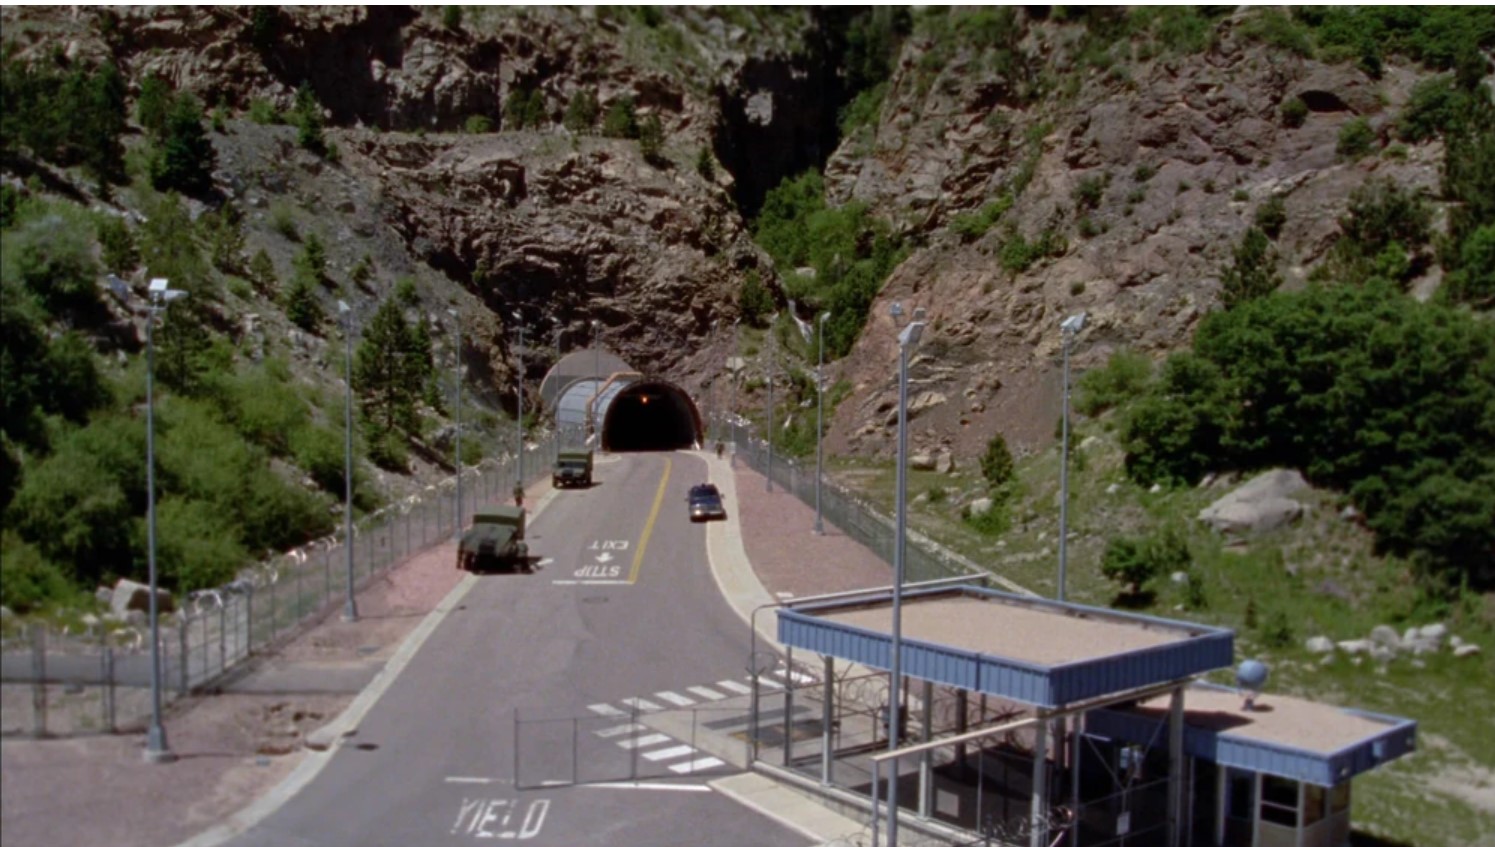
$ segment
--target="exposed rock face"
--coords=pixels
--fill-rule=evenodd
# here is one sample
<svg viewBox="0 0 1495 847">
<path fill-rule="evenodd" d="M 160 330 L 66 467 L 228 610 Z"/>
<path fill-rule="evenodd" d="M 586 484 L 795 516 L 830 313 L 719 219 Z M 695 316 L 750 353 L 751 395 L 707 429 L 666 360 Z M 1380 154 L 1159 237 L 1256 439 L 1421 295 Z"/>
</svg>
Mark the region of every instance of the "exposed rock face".
<svg viewBox="0 0 1495 847">
<path fill-rule="evenodd" d="M 111 596 L 111 612 L 118 617 L 132 611 L 148 612 L 150 599 L 149 586 L 126 579 L 121 579 L 116 583 Z M 157 588 L 157 608 L 162 613 L 172 612 L 175 608 L 173 598 L 168 590 Z"/>
</svg>

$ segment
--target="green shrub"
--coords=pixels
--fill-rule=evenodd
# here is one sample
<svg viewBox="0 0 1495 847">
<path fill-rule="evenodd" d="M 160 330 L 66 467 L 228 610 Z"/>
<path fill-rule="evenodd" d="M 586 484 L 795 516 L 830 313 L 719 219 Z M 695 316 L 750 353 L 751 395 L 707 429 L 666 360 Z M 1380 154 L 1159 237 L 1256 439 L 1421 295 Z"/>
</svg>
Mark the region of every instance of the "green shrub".
<svg viewBox="0 0 1495 847">
<path fill-rule="evenodd" d="M 1149 163 L 1142 163 L 1136 166 L 1133 175 L 1133 181 L 1137 183 L 1143 183 L 1147 182 L 1157 174 L 1157 167 Z"/>
<path fill-rule="evenodd" d="M 172 108 L 174 95 L 172 88 L 166 81 L 154 74 L 150 74 L 140 83 L 140 91 L 136 103 L 136 119 L 141 128 L 158 143 L 166 137 L 168 116 Z"/>
<path fill-rule="evenodd" d="M 1083 238 L 1087 239 L 1092 238 L 1101 233 L 1102 229 L 1091 216 L 1085 215 L 1079 219 L 1077 226 L 1078 234 Z"/>
<path fill-rule="evenodd" d="M 610 138 L 636 139 L 639 135 L 639 127 L 633 98 L 627 94 L 617 98 L 609 104 L 603 123 L 603 135 Z"/>
<path fill-rule="evenodd" d="M 709 146 L 703 145 L 699 150 L 696 160 L 696 171 L 701 178 L 709 182 L 715 182 L 716 172 L 715 160 Z"/>
<path fill-rule="evenodd" d="M 993 490 L 1004 488 L 1013 480 L 1016 469 L 1015 463 L 1004 437 L 999 432 L 989 440 L 986 448 L 979 461 L 983 477 L 987 483 L 988 489 Z"/>
<path fill-rule="evenodd" d="M 773 300 L 768 290 L 764 287 L 756 270 L 751 270 L 745 276 L 741 284 L 739 295 L 739 309 L 743 321 L 752 326 L 760 326 L 774 310 Z"/>
<path fill-rule="evenodd" d="M 992 504 L 989 510 L 979 515 L 972 513 L 968 506 L 962 510 L 962 519 L 965 524 L 984 536 L 995 537 L 1003 534 L 1011 527 L 1010 506 L 1008 498 L 994 494 L 992 498 Z"/>
<path fill-rule="evenodd" d="M 1283 102 L 1280 111 L 1283 125 L 1289 128 L 1297 128 L 1302 126 L 1310 112 L 1305 102 L 1301 98 L 1295 97 Z"/>
<path fill-rule="evenodd" d="M 1278 609 L 1269 614 L 1261 630 L 1261 635 L 1264 642 L 1268 647 L 1281 649 L 1291 646 L 1295 641 L 1295 632 L 1290 619 L 1283 610 Z"/>
<path fill-rule="evenodd" d="M 21 201 L 20 191 L 10 184 L 0 184 L 0 229 L 9 229 L 17 219 Z"/>
<path fill-rule="evenodd" d="M 1080 179 L 1072 193 L 1077 209 L 1086 209 L 1095 210 L 1099 205 L 1109 179 L 1109 174 L 1100 174 L 1087 176 Z"/>
<path fill-rule="evenodd" d="M 307 235 L 302 249 L 293 260 L 294 278 L 305 281 L 309 286 L 326 285 L 331 282 L 326 273 L 327 260 L 325 247 L 318 236 L 314 232 Z"/>
<path fill-rule="evenodd" d="M 841 108 L 838 118 L 839 126 L 843 137 L 851 137 L 859 129 L 866 126 L 876 126 L 888 88 L 887 82 L 882 82 L 859 92 L 851 101 Z"/>
<path fill-rule="evenodd" d="M 510 91 L 503 108 L 503 124 L 505 129 L 516 130 L 540 127 L 546 120 L 543 95 L 537 90 L 515 85 Z"/>
<path fill-rule="evenodd" d="M 1243 22 L 1238 31 L 1246 38 L 1308 58 L 1313 57 L 1312 34 L 1308 27 L 1291 16 L 1275 9 L 1257 9 Z"/>
<path fill-rule="evenodd" d="M 464 132 L 471 134 L 486 134 L 493 132 L 493 123 L 491 119 L 485 115 L 476 114 L 468 116 L 464 123 Z"/>
<path fill-rule="evenodd" d="M 293 207 L 286 203 L 277 201 L 271 204 L 269 223 L 272 229 L 288 240 L 295 242 L 301 238 Z"/>
<path fill-rule="evenodd" d="M 1366 119 L 1358 117 L 1345 123 L 1340 129 L 1336 146 L 1336 153 L 1342 160 L 1355 161 L 1368 154 L 1376 142 L 1376 135 Z"/>
<path fill-rule="evenodd" d="M 463 22 L 463 10 L 461 6 L 457 5 L 449 5 L 442 8 L 442 23 L 444 27 L 450 30 L 460 30 Z"/>
<path fill-rule="evenodd" d="M 1153 368 L 1151 359 L 1144 354 L 1122 349 L 1112 354 L 1104 367 L 1088 371 L 1081 375 L 1077 381 L 1074 402 L 1075 408 L 1080 414 L 1092 417 L 1099 415 L 1109 409 L 1122 406 L 1145 391 L 1152 378 Z"/>
<path fill-rule="evenodd" d="M 985 234 L 1013 205 L 1014 199 L 1011 194 L 1004 194 L 1000 199 L 986 203 L 978 212 L 958 215 L 951 221 L 951 229 L 961 236 L 964 241 L 973 241 Z"/>
<path fill-rule="evenodd" d="M 1488 309 L 1495 305 L 1495 224 L 1488 224 L 1478 228 L 1466 238 L 1460 248 L 1458 268 L 1448 276 L 1446 286 L 1452 299 L 1457 302 L 1469 303 L 1477 308 Z"/>
<path fill-rule="evenodd" d="M 1274 194 L 1256 209 L 1254 216 L 1255 226 L 1263 232 L 1268 238 L 1275 240 L 1279 235 L 1286 221 L 1285 199 L 1280 195 Z"/>
<path fill-rule="evenodd" d="M 284 295 L 283 304 L 287 319 L 297 326 L 309 332 L 317 332 L 325 317 L 325 313 L 316 295 L 314 287 L 306 277 L 299 275 L 294 276 Z"/>
<path fill-rule="evenodd" d="M 1187 543 L 1177 531 L 1169 528 L 1143 538 L 1113 538 L 1108 544 L 1102 556 L 1101 572 L 1104 577 L 1120 584 L 1125 594 L 1136 597 L 1148 594 L 1148 586 L 1157 576 L 1181 570 L 1186 572 L 1190 569 L 1191 554 Z"/>
<path fill-rule="evenodd" d="M 272 125 L 282 123 L 284 120 L 272 102 L 263 98 L 253 98 L 249 101 L 248 116 L 253 123 L 260 125 Z"/>
<path fill-rule="evenodd" d="M 12 532 L 7 530 L 0 545 L 4 549 L 0 559 L 0 584 L 3 588 L 0 604 L 20 615 L 26 615 L 52 607 L 71 604 L 78 600 L 80 592 L 56 565 L 46 560 L 34 546 L 23 541 Z"/>
<path fill-rule="evenodd" d="M 563 118 L 563 124 L 566 129 L 576 134 L 590 133 L 595 125 L 599 111 L 599 107 L 596 94 L 587 88 L 575 92 L 568 103 Z"/>
<path fill-rule="evenodd" d="M 104 215 L 99 217 L 96 225 L 101 257 L 105 269 L 109 272 L 120 274 L 128 274 L 138 266 L 140 261 L 139 250 L 129 226 L 122 218 L 111 215 Z"/>
<path fill-rule="evenodd" d="M 1231 309 L 1246 301 L 1266 296 L 1276 290 L 1283 282 L 1276 268 L 1277 256 L 1265 233 L 1255 227 L 1250 227 L 1234 250 L 1232 263 L 1221 270 L 1221 302 L 1226 309 Z"/>
<path fill-rule="evenodd" d="M 65 207 L 58 207 L 22 223 L 6 234 L 0 262 L 6 279 L 20 282 L 54 317 L 90 319 L 99 307 L 96 285 L 99 270 L 93 258 L 93 229 L 90 221 Z"/>
<path fill-rule="evenodd" d="M 346 465 L 346 438 L 340 427 L 336 430 L 321 426 L 301 426 L 292 433 L 289 446 L 298 466 L 304 470 L 317 484 L 321 489 L 341 499 L 345 495 Z"/>
<path fill-rule="evenodd" d="M 298 88 L 291 116 L 291 122 L 297 129 L 297 142 L 300 147 L 318 155 L 324 155 L 328 150 L 323 130 L 323 117 L 321 104 L 308 83 L 304 83 Z"/>
<path fill-rule="evenodd" d="M 659 168 L 669 161 L 663 157 L 664 131 L 659 117 L 652 113 L 644 119 L 639 132 L 639 145 L 640 151 L 646 161 Z"/>
</svg>

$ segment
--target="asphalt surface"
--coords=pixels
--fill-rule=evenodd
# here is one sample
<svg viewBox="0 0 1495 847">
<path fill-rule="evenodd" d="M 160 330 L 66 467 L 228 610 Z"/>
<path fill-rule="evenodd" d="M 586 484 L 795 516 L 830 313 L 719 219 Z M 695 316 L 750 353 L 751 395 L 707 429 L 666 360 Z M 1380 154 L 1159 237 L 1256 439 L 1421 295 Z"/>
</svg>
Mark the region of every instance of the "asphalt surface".
<svg viewBox="0 0 1495 847">
<path fill-rule="evenodd" d="M 529 547 L 542 566 L 534 573 L 494 573 L 473 578 L 462 601 L 436 626 L 409 664 L 339 744 L 316 777 L 232 843 L 241 847 L 371 847 L 518 840 L 537 845 L 801 845 L 808 839 L 711 789 L 706 783 L 735 772 L 730 763 L 684 738 L 657 730 L 659 714 L 692 715 L 691 723 L 730 723 L 737 717 L 732 700 L 747 677 L 744 622 L 725 601 L 708 563 L 705 526 L 688 522 L 686 489 L 707 478 L 707 461 L 686 453 L 609 456 L 598 461 L 593 488 L 563 491 L 529 524 Z"/>
</svg>

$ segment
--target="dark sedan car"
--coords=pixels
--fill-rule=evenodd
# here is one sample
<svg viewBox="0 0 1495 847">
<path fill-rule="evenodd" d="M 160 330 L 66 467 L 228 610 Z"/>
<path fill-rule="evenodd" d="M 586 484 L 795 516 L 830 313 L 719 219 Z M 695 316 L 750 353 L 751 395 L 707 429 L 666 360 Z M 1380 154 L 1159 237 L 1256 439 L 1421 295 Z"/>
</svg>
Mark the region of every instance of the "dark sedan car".
<svg viewBox="0 0 1495 847">
<path fill-rule="evenodd" d="M 726 515 L 719 490 L 713 484 L 701 484 L 693 486 L 689 491 L 688 498 L 690 519 L 694 522 L 715 519 L 724 519 Z"/>
</svg>

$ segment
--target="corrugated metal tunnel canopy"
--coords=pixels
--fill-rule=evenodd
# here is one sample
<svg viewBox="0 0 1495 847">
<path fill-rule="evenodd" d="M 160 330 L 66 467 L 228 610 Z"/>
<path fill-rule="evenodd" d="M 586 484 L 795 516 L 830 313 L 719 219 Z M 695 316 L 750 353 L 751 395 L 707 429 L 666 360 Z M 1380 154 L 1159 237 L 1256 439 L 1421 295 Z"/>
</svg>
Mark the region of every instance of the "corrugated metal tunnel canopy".
<svg viewBox="0 0 1495 847">
<path fill-rule="evenodd" d="M 607 450 L 673 450 L 693 447 L 703 432 L 700 412 L 686 391 L 664 380 L 642 377 L 630 365 L 617 357 L 601 351 L 583 350 L 566 355 L 547 375 L 541 385 L 541 397 L 552 412 L 562 447 L 578 447 L 588 443 L 589 425 L 595 422 L 600 434 L 592 438 L 589 445 Z M 595 398 L 595 417 L 587 413 Z"/>
</svg>

